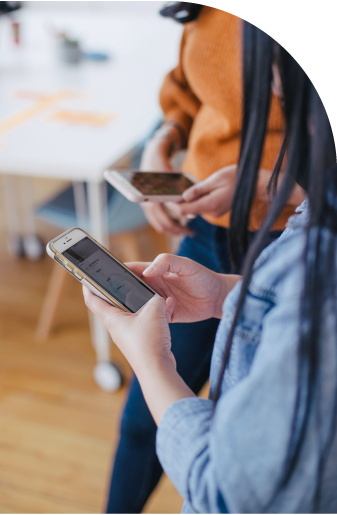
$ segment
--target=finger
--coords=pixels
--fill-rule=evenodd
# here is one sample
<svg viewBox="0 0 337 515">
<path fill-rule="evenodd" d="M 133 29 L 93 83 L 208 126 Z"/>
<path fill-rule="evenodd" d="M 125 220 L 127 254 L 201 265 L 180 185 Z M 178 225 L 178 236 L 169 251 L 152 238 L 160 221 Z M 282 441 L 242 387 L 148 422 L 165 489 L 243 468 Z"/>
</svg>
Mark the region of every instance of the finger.
<svg viewBox="0 0 337 515">
<path fill-rule="evenodd" d="M 159 204 L 151 203 L 147 203 L 149 204 L 141 203 L 142 207 L 146 216 L 146 218 L 148 222 L 158 233 L 162 233 L 163 229 L 158 220 L 160 215 L 161 205 Z"/>
<path fill-rule="evenodd" d="M 181 216 L 181 207 L 180 209 L 181 204 L 180 203 L 166 202 L 164 207 L 168 208 L 171 213 L 173 213 L 173 216 L 177 217 Z M 181 227 L 186 230 L 187 230 L 190 236 L 194 236 L 194 232 L 186 225 L 184 225 L 180 222 L 179 222 Z M 194 219 L 196 215 L 187 215 L 186 218 L 190 220 Z"/>
<path fill-rule="evenodd" d="M 178 214 L 177 206 L 180 205 L 178 204 L 180 203 L 168 201 L 170 202 L 165 202 L 165 207 L 166 213 L 168 213 L 171 218 L 177 216 Z"/>
<path fill-rule="evenodd" d="M 166 301 L 163 297 L 156 295 L 155 295 L 147 302 L 139 315 L 139 316 L 143 316 L 144 313 L 146 317 L 149 317 L 151 318 L 159 315 L 159 316 L 163 318 L 167 318 L 166 313 L 167 310 Z"/>
<path fill-rule="evenodd" d="M 151 264 L 151 262 L 128 262 L 124 264 L 134 273 L 139 277 L 141 277 L 143 273 L 144 270 L 148 268 Z"/>
<path fill-rule="evenodd" d="M 185 233 L 183 234 L 191 235 L 191 231 L 187 227 L 183 227 L 178 221 L 172 219 L 162 205 L 161 210 L 157 212 L 157 218 L 156 222 L 161 226 L 163 232 L 177 235 Z"/>
<path fill-rule="evenodd" d="M 195 270 L 195 265 L 193 261 L 187 258 L 182 257 L 169 254 L 160 254 L 147 269 L 143 271 L 143 277 L 155 277 L 170 273 L 178 275 L 186 273 L 188 269 L 190 272 Z"/>
<path fill-rule="evenodd" d="M 162 204 L 150 203 L 152 204 L 142 204 L 146 217 L 151 226 L 159 233 L 165 233 L 177 235 L 184 234 L 191 236 L 193 236 L 193 232 L 187 227 L 182 226 L 178 221 L 172 219 L 170 215 L 166 210 Z"/>
<path fill-rule="evenodd" d="M 173 298 L 172 297 L 168 297 L 166 300 L 166 312 L 167 322 L 170 323 L 171 323 L 175 305 L 175 302 Z"/>
<path fill-rule="evenodd" d="M 85 303 L 88 308 L 102 321 L 104 325 L 108 326 L 108 325 L 115 316 L 122 316 L 126 314 L 123 311 L 116 307 L 112 306 L 107 302 L 93 294 L 86 286 L 82 286 L 83 294 Z"/>
<path fill-rule="evenodd" d="M 170 222 L 171 220 L 168 214 L 164 208 L 161 204 L 157 204 L 159 205 L 151 209 L 151 222 L 158 232 L 165 232 L 170 226 Z"/>
<path fill-rule="evenodd" d="M 215 172 L 204 180 L 189 188 L 183 193 L 183 197 L 186 202 L 191 202 L 208 193 L 212 191 L 221 187 L 231 186 L 237 170 L 237 165 L 235 164 L 233 165 L 229 165 Z"/>
<path fill-rule="evenodd" d="M 170 218 L 171 221 L 177 225 L 180 229 L 180 234 L 185 234 L 192 237 L 195 235 L 192 229 L 186 224 L 187 220 L 181 221 L 183 220 L 179 220 L 179 203 L 167 202 L 163 205 L 163 207 Z"/>
<path fill-rule="evenodd" d="M 206 194 L 210 191 L 214 189 L 215 185 L 214 182 L 214 178 L 215 177 L 211 176 L 206 179 L 205 180 L 198 183 L 185 190 L 182 195 L 185 202 L 189 202 L 193 201 L 202 196 Z"/>
<path fill-rule="evenodd" d="M 214 211 L 214 204 L 212 192 L 205 195 L 200 198 L 196 201 L 179 204 L 179 211 L 181 216 L 194 215 L 205 213 L 210 213 Z"/>
</svg>

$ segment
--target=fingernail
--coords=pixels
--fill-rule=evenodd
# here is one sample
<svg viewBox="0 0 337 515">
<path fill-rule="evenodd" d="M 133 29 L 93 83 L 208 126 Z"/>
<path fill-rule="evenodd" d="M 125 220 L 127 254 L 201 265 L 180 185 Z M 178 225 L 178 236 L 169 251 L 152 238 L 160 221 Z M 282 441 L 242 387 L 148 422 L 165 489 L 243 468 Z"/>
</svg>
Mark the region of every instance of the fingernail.
<svg viewBox="0 0 337 515">
<path fill-rule="evenodd" d="M 192 214 L 187 214 L 186 217 L 187 219 L 192 220 L 196 218 L 196 215 Z"/>
<path fill-rule="evenodd" d="M 143 271 L 143 275 L 148 275 L 154 272 L 154 271 L 156 267 L 154 265 L 150 265 L 148 268 Z"/>
</svg>

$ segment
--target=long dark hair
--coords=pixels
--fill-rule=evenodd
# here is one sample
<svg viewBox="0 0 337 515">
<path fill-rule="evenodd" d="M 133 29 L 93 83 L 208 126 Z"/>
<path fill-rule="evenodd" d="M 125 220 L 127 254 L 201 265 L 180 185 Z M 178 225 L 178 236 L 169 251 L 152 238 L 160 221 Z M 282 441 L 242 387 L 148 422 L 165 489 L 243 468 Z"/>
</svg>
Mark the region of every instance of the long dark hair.
<svg viewBox="0 0 337 515">
<path fill-rule="evenodd" d="M 236 313 L 230 330 L 223 357 L 221 378 L 215 391 L 214 400 L 218 400 L 221 390 L 221 382 L 229 357 L 236 324 L 243 305 L 252 274 L 254 263 L 266 244 L 268 234 L 290 195 L 296 181 L 307 191 L 309 207 L 309 220 L 307 225 L 306 246 L 303 256 L 305 275 L 300 312 L 300 327 L 298 356 L 297 390 L 287 454 L 281 479 L 270 502 L 288 483 L 296 466 L 306 433 L 315 395 L 320 392 L 319 369 L 325 309 L 328 303 L 332 312 L 337 312 L 337 257 L 336 253 L 337 217 L 337 181 L 336 150 L 331 128 L 327 114 L 316 90 L 303 70 L 288 52 L 255 26 L 245 22 L 243 42 L 243 78 L 244 101 L 241 148 L 235 192 L 233 200 L 229 238 L 231 254 L 235 265 L 239 266 L 240 255 L 246 254 L 242 272 L 243 280 Z M 272 64 L 276 61 L 280 71 L 283 93 L 283 104 L 286 123 L 283 145 L 272 176 L 269 189 L 274 191 L 274 197 L 263 224 L 252 245 L 248 250 L 248 223 L 256 186 L 265 137 L 270 104 L 272 75 Z M 334 389 L 331 393 L 331 412 L 329 434 L 319 434 L 320 458 L 317 470 L 317 488 L 313 495 L 313 505 L 316 510 L 319 499 L 323 466 L 336 428 L 337 414 L 337 376 Z M 287 161 L 282 182 L 277 192 L 276 186 L 285 152 Z M 320 431 L 319 413 L 315 413 Z M 335 332 L 337 341 L 337 329 L 335 320 Z"/>
</svg>

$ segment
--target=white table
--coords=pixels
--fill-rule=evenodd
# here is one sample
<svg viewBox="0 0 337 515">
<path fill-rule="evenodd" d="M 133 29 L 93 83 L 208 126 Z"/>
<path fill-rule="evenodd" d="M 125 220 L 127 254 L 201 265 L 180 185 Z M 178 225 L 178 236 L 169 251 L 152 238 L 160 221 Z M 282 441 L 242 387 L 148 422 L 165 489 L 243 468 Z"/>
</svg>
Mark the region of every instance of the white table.
<svg viewBox="0 0 337 515">
<path fill-rule="evenodd" d="M 158 94 L 163 77 L 177 62 L 182 27 L 170 20 L 151 15 L 141 17 L 75 12 L 35 12 L 28 9 L 20 13 L 22 28 L 22 46 L 16 49 L 11 40 L 9 19 L 0 19 L 0 174 L 47 177 L 87 182 L 89 211 L 92 235 L 98 240 L 106 244 L 101 197 L 102 173 L 106 167 L 116 161 L 148 133 L 161 115 L 158 103 Z M 61 62 L 56 43 L 50 32 L 52 26 L 67 30 L 82 41 L 85 49 L 102 50 L 112 55 L 108 62 L 83 62 L 76 65 L 67 65 Z M 69 124 L 54 118 L 63 111 L 74 113 L 113 114 L 115 118 L 105 125 L 95 127 L 88 124 Z M 99 362 L 109 360 L 109 341 L 107 333 L 96 319 L 94 333 L 94 342 Z"/>
</svg>

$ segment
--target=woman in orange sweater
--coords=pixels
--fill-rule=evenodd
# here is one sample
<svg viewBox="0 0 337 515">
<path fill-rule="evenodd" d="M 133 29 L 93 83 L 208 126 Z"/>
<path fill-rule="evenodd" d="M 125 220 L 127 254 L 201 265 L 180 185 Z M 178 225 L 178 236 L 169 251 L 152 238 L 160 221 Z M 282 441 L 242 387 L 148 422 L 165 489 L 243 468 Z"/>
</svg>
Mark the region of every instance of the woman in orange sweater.
<svg viewBox="0 0 337 515">
<path fill-rule="evenodd" d="M 231 268 L 227 242 L 227 231 L 240 146 L 241 112 L 241 20 L 223 11 L 195 4 L 179 3 L 163 10 L 162 14 L 170 16 L 186 24 L 182 38 L 179 64 L 165 79 L 161 90 L 160 101 L 165 117 L 164 123 L 148 144 L 144 152 L 141 166 L 144 171 L 172 170 L 170 158 L 176 150 L 186 148 L 187 152 L 182 169 L 194 174 L 201 182 L 185 192 L 185 203 L 167 206 L 155 203 L 147 203 L 143 207 L 149 222 L 158 232 L 185 235 L 178 254 L 192 259 L 217 272 L 230 274 Z M 121 435 L 116 454 L 109 495 L 108 513 L 139 513 L 160 478 L 162 470 L 155 452 L 156 426 L 146 405 L 136 377 L 132 382 L 121 423 Z M 172 351 L 176 358 L 178 372 L 193 391 L 197 394 L 208 378 L 214 340 L 219 321 L 212 319 L 196 323 L 171 325 Z M 267 133 L 249 226 L 249 241 L 260 227 L 268 206 L 265 191 L 282 143 L 283 118 L 278 98 L 273 96 Z M 270 235 L 271 240 L 277 237 L 283 229 L 288 218 L 304 198 L 301 188 L 297 187 L 289 202 L 276 222 Z M 172 214 L 172 210 L 190 218 L 196 216 L 186 227 Z M 242 241 L 242 253 L 247 250 L 248 241 Z"/>
</svg>

